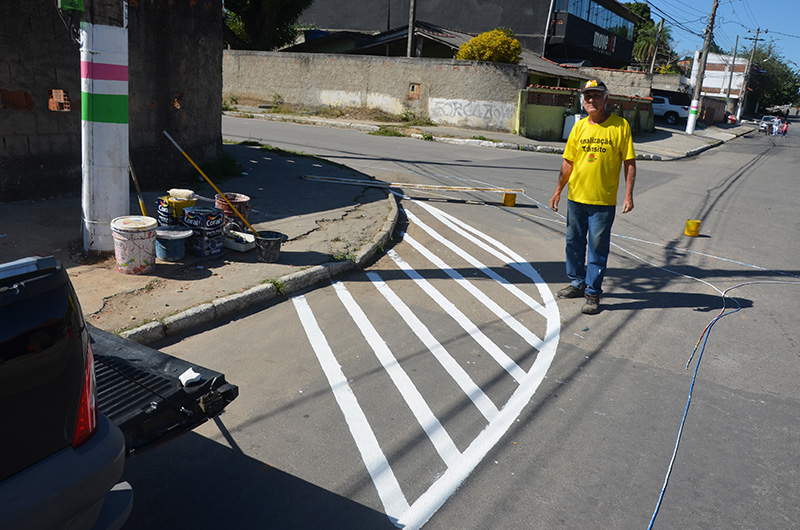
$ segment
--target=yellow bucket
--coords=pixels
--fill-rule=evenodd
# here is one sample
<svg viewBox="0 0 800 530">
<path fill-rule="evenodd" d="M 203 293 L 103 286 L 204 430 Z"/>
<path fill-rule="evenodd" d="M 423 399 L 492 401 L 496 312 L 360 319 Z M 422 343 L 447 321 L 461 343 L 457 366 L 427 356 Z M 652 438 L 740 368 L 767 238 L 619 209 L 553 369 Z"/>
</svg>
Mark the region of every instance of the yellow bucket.
<svg viewBox="0 0 800 530">
<path fill-rule="evenodd" d="M 685 235 L 692 237 L 698 237 L 701 223 L 701 220 L 689 219 L 686 222 L 685 231 Z"/>
<path fill-rule="evenodd" d="M 516 194 L 514 193 L 504 193 L 503 196 L 503 205 L 508 207 L 515 206 L 516 200 Z"/>
</svg>

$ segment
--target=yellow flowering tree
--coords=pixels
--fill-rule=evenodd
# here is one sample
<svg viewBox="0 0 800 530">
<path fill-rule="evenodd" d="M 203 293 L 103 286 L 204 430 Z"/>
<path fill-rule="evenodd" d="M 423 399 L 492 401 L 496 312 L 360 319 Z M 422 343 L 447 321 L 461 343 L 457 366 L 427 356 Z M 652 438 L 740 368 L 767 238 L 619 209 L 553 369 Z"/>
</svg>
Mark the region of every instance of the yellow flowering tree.
<svg viewBox="0 0 800 530">
<path fill-rule="evenodd" d="M 482 33 L 462 45 L 456 55 L 456 59 L 463 60 L 470 60 L 516 64 L 520 63 L 522 48 L 520 42 L 515 38 L 513 32 L 506 28 L 498 28 L 494 30 Z"/>
</svg>

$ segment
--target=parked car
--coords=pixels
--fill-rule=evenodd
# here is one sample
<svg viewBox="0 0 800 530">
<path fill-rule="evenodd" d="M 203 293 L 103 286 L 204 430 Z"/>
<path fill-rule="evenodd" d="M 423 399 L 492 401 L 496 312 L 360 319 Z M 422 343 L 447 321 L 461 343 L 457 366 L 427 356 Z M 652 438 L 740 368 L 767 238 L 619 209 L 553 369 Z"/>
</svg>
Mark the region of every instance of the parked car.
<svg viewBox="0 0 800 530">
<path fill-rule="evenodd" d="M 765 132 L 769 134 L 772 132 L 772 127 L 777 117 L 772 115 L 766 115 L 761 118 L 759 125 L 759 132 Z"/>
<path fill-rule="evenodd" d="M 126 458 L 190 430 L 218 413 L 238 395 L 238 388 L 226 382 L 223 375 L 91 327 L 85 324 L 77 296 L 64 267 L 52 257 L 31 257 L 0 265 L 0 399 L 4 404 L 0 417 L 4 435 L 0 438 L 0 529 L 120 529 L 131 510 L 133 497 L 131 485 L 120 481 Z M 184 386 L 178 378 L 190 367 L 201 376 L 194 386 Z"/>
<path fill-rule="evenodd" d="M 687 94 L 677 94 L 668 96 L 664 95 L 652 95 L 652 105 L 654 117 L 663 117 L 667 124 L 671 125 L 675 125 L 679 120 L 688 118 L 690 107 Z"/>
</svg>

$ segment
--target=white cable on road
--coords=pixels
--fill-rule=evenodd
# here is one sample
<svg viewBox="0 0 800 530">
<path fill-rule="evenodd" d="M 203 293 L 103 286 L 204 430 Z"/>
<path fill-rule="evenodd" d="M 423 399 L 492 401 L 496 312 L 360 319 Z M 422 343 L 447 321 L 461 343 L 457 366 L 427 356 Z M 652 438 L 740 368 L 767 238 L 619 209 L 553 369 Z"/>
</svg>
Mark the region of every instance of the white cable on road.
<svg viewBox="0 0 800 530">
<path fill-rule="evenodd" d="M 448 467 L 452 466 L 461 454 L 453 441 L 435 415 L 408 375 L 400 365 L 398 361 L 385 342 L 380 336 L 366 315 L 342 282 L 332 282 L 335 291 L 341 301 L 407 404 L 412 413 L 431 441 L 439 455 Z"/>
</svg>

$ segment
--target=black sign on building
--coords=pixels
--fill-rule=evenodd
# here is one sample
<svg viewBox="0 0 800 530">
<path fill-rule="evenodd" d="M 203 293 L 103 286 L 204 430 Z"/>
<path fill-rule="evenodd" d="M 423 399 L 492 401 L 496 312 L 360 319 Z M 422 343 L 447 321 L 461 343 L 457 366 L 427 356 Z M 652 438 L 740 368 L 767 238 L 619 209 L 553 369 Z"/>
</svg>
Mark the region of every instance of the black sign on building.
<svg viewBox="0 0 800 530">
<path fill-rule="evenodd" d="M 565 62 L 613 68 L 623 67 L 630 63 L 633 46 L 632 38 L 634 22 L 638 17 L 615 0 L 493 0 L 477 2 L 454 2 L 450 0 L 416 0 L 416 19 L 455 30 L 476 34 L 502 27 L 511 29 L 524 48 L 557 62 Z M 300 25 L 309 25 L 326 30 L 346 30 L 376 33 L 407 25 L 409 17 L 409 0 L 318 0 L 300 16 Z"/>
</svg>

